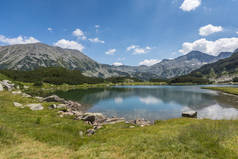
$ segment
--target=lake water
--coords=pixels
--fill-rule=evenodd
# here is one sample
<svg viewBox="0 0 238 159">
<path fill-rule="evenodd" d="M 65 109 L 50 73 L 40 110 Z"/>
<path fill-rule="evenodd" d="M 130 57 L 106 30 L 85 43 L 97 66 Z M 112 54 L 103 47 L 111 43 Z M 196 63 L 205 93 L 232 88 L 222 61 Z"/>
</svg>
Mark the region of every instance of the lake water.
<svg viewBox="0 0 238 159">
<path fill-rule="evenodd" d="M 230 95 L 224 95 L 224 94 L 209 90 L 201 89 L 200 86 L 119 86 L 121 87 L 105 88 L 95 88 L 87 89 L 71 90 L 66 92 L 60 91 L 54 93 L 60 96 L 69 100 L 77 101 L 83 104 L 83 110 L 90 112 L 100 112 L 108 116 L 124 117 L 129 120 L 134 119 L 143 118 L 149 120 L 160 120 L 173 118 L 177 118 L 181 117 L 181 112 L 189 110 L 193 110 L 197 111 L 200 118 L 219 119 L 238 119 L 238 97 Z"/>
</svg>

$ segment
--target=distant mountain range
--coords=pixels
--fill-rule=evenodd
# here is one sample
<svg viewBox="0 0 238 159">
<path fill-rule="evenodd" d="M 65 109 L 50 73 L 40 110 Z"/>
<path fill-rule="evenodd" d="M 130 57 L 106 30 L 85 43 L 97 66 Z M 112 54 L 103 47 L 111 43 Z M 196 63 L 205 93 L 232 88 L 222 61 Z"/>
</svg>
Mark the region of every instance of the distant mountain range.
<svg viewBox="0 0 238 159">
<path fill-rule="evenodd" d="M 72 70 L 78 70 L 82 71 L 84 75 L 91 76 L 101 77 L 105 78 L 115 76 L 129 76 L 138 78 L 142 79 L 161 78 L 171 78 L 173 77 L 187 74 L 197 69 L 206 64 L 213 63 L 221 59 L 228 58 L 233 54 L 230 52 L 223 52 L 216 56 L 209 55 L 198 51 L 193 51 L 187 54 L 172 60 L 164 60 L 154 65 L 150 66 L 115 66 L 103 64 L 100 64 L 90 58 L 79 51 L 70 49 L 65 49 L 58 47 L 50 46 L 45 44 L 39 43 L 32 44 L 26 44 L 6 46 L 0 46 L 0 69 L 28 70 L 33 70 L 40 67 L 63 67 Z"/>
<path fill-rule="evenodd" d="M 201 76 L 205 78 L 209 79 L 212 81 L 220 82 L 231 81 L 234 77 L 238 77 L 238 49 L 236 50 L 235 50 L 233 54 L 229 57 L 210 64 L 205 65 L 198 69 L 190 73 L 192 74 L 189 75 L 194 76 Z"/>
</svg>

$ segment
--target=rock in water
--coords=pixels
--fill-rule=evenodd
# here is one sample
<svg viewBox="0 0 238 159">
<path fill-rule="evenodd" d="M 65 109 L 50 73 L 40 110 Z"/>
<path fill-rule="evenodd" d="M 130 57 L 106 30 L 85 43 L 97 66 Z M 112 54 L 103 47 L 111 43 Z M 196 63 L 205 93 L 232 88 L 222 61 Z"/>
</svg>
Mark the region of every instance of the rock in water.
<svg viewBox="0 0 238 159">
<path fill-rule="evenodd" d="M 43 110 L 44 108 L 41 104 L 37 103 L 35 104 L 27 104 L 26 106 L 28 107 L 32 110 Z"/>
<path fill-rule="evenodd" d="M 2 84 L 0 82 L 0 91 L 3 91 L 4 90 Z"/>
<path fill-rule="evenodd" d="M 195 111 L 185 111 L 187 112 L 182 112 L 182 117 L 193 118 L 197 118 L 197 112 Z"/>
</svg>

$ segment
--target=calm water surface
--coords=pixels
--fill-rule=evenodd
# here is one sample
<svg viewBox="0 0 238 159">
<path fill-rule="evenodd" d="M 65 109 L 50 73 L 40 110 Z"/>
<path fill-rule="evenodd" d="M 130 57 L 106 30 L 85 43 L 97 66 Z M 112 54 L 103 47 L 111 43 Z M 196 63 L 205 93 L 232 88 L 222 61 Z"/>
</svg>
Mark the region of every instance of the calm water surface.
<svg viewBox="0 0 238 159">
<path fill-rule="evenodd" d="M 194 110 L 198 112 L 199 117 L 203 118 L 216 119 L 238 119 L 238 97 L 229 95 L 225 95 L 217 92 L 208 90 L 200 89 L 200 86 L 119 86 L 121 87 L 105 88 L 98 88 L 82 90 L 71 90 L 66 92 L 60 91 L 56 92 L 57 95 L 66 99 L 77 101 L 83 104 L 83 110 L 91 112 L 100 112 L 106 115 L 111 116 L 124 117 L 127 119 L 132 119 L 143 118 L 149 120 L 157 120 L 175 118 L 181 117 L 181 112 L 188 110 Z"/>
</svg>

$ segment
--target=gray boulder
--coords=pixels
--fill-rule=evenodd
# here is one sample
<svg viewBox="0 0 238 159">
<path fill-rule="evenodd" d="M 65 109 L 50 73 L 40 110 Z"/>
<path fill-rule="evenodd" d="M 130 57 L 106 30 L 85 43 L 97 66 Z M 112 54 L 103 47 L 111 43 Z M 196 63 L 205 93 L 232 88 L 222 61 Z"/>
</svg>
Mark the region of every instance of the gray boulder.
<svg viewBox="0 0 238 159">
<path fill-rule="evenodd" d="M 30 109 L 35 111 L 39 110 L 43 110 L 44 108 L 41 104 L 37 103 L 32 103 L 34 104 L 27 104 L 26 106 L 30 108 Z"/>
<path fill-rule="evenodd" d="M 197 112 L 195 111 L 185 111 L 187 112 L 182 112 L 182 117 L 193 118 L 197 118 Z"/>
<path fill-rule="evenodd" d="M 142 127 L 152 125 L 152 122 L 148 120 L 142 119 L 139 119 L 131 121 L 131 123 Z"/>
<path fill-rule="evenodd" d="M 4 88 L 9 91 L 13 90 L 15 85 L 16 84 L 14 84 L 10 81 L 8 80 L 4 80 L 0 82 L 2 84 L 3 88 Z"/>
<path fill-rule="evenodd" d="M 23 93 L 19 90 L 17 91 L 12 91 L 12 94 L 16 95 L 14 94 L 19 94 Z"/>
<path fill-rule="evenodd" d="M 4 89 L 1 83 L 0 84 L 0 91 L 3 91 Z"/>
<path fill-rule="evenodd" d="M 22 104 L 17 102 L 13 102 L 13 104 L 16 108 L 17 107 L 23 108 L 23 105 Z"/>
<path fill-rule="evenodd" d="M 43 101 L 50 102 L 54 102 L 65 103 L 66 102 L 65 99 L 61 98 L 56 95 L 51 95 L 51 96 L 44 98 L 43 97 Z"/>
<path fill-rule="evenodd" d="M 92 124 L 99 123 L 103 123 L 106 119 L 106 117 L 101 113 L 86 113 L 82 116 L 81 120 L 89 122 Z"/>
</svg>

